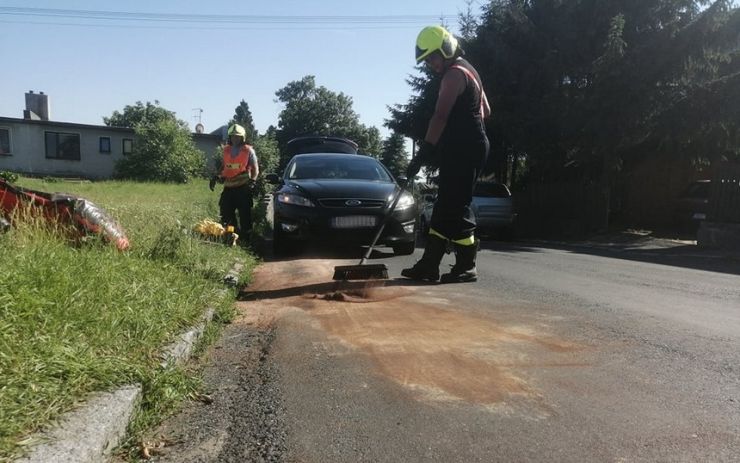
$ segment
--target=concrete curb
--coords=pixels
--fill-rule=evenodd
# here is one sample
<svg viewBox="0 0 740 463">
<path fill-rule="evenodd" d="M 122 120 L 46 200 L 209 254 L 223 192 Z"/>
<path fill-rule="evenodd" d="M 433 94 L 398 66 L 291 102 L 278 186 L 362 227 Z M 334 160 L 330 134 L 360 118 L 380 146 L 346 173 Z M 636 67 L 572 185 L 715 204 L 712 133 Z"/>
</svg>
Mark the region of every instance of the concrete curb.
<svg viewBox="0 0 740 463">
<path fill-rule="evenodd" d="M 126 428 L 141 395 L 141 385 L 129 385 L 112 392 L 95 394 L 85 405 L 64 415 L 61 419 L 59 425 L 48 431 L 35 434 L 32 439 L 44 442 L 34 447 L 29 455 L 16 461 L 20 463 L 77 462 L 106 462 L 111 450 L 117 446 L 126 432 Z"/>
<path fill-rule="evenodd" d="M 79 408 L 63 414 L 56 425 L 47 430 L 39 432 L 30 437 L 30 442 L 38 442 L 27 456 L 14 460 L 17 463 L 106 463 L 110 458 L 110 452 L 126 437 L 127 428 L 142 394 L 141 385 L 135 384 L 125 386 L 111 392 L 95 393 Z M 214 309 L 209 307 L 203 314 L 202 322 L 179 336 L 177 341 L 164 348 L 160 365 L 164 368 L 170 365 L 177 365 L 189 359 L 196 342 L 202 335 L 207 325 L 213 319 Z M 225 284 L 235 283 L 243 266 L 242 262 L 237 262 L 224 279 Z M 220 296 L 227 290 L 221 289 Z"/>
<path fill-rule="evenodd" d="M 177 365 L 189 359 L 195 344 L 202 335 L 208 323 L 210 323 L 214 314 L 214 308 L 208 308 L 202 318 L 203 322 L 197 325 L 188 331 L 180 335 L 178 340 L 166 347 L 163 352 L 161 366 L 166 367 L 169 365 Z"/>
<path fill-rule="evenodd" d="M 238 285 L 239 277 L 244 265 L 242 261 L 238 260 L 231 269 L 226 275 L 223 279 L 224 284 L 231 287 L 235 287 Z"/>
</svg>

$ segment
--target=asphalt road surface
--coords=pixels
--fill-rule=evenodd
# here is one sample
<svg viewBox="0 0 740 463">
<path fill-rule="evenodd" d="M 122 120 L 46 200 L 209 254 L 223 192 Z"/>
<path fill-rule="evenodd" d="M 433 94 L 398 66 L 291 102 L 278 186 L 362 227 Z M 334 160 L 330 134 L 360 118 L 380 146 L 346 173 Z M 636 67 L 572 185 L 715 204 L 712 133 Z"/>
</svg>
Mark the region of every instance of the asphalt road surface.
<svg viewBox="0 0 740 463">
<path fill-rule="evenodd" d="M 394 257 L 379 252 L 371 262 L 388 264 L 392 279 L 378 283 L 338 283 L 331 280 L 333 267 L 357 261 L 307 257 L 264 262 L 239 302 L 240 315 L 209 354 L 204 372 L 212 403 L 194 402 L 150 435 L 162 445 L 154 461 L 248 462 L 253 461 L 317 462 L 740 462 L 740 264 L 737 259 L 697 255 L 687 249 L 623 250 L 488 243 L 479 255 L 479 282 L 453 285 L 417 285 L 394 277 L 420 256 Z"/>
</svg>

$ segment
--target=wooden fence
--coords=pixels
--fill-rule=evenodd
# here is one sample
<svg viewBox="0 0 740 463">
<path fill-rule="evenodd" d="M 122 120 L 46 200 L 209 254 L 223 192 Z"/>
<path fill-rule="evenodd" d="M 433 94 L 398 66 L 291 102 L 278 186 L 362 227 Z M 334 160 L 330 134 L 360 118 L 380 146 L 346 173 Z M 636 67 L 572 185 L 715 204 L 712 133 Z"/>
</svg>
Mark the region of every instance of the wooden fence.
<svg viewBox="0 0 740 463">
<path fill-rule="evenodd" d="M 708 221 L 714 222 L 731 223 L 740 223 L 740 163 L 735 163 L 725 162 L 715 170 L 715 174 L 712 179 L 708 209 Z"/>
</svg>

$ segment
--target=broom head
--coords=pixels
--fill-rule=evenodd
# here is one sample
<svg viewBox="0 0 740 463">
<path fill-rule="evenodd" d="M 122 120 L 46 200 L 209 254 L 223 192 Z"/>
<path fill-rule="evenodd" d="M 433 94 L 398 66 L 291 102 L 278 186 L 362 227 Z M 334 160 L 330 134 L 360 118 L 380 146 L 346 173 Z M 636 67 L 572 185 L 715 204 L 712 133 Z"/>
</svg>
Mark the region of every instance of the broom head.
<svg viewBox="0 0 740 463">
<path fill-rule="evenodd" d="M 388 279 L 388 270 L 386 264 L 371 264 L 369 265 L 358 265 L 336 266 L 334 270 L 333 280 L 358 280 L 381 279 Z"/>
</svg>

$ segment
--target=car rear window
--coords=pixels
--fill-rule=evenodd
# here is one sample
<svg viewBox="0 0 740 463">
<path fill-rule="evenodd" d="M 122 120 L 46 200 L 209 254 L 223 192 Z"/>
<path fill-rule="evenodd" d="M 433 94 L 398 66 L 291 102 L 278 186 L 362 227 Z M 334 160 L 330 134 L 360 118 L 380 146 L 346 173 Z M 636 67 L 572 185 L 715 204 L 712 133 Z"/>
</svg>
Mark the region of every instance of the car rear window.
<svg viewBox="0 0 740 463">
<path fill-rule="evenodd" d="M 351 158 L 330 156 L 318 158 L 308 158 L 296 159 L 289 168 L 288 173 L 288 178 L 293 180 L 298 179 L 344 179 L 378 181 L 393 181 L 383 167 L 375 160 L 371 158 L 359 155 Z"/>
<path fill-rule="evenodd" d="M 357 146 L 352 142 L 339 139 L 309 138 L 302 138 L 292 140 L 288 143 L 286 148 L 289 156 L 307 153 L 342 153 L 353 154 L 357 153 Z"/>
<path fill-rule="evenodd" d="M 505 198 L 510 197 L 510 193 L 508 189 L 505 185 L 497 183 L 478 183 L 474 188 L 474 196 L 484 197 Z"/>
</svg>

